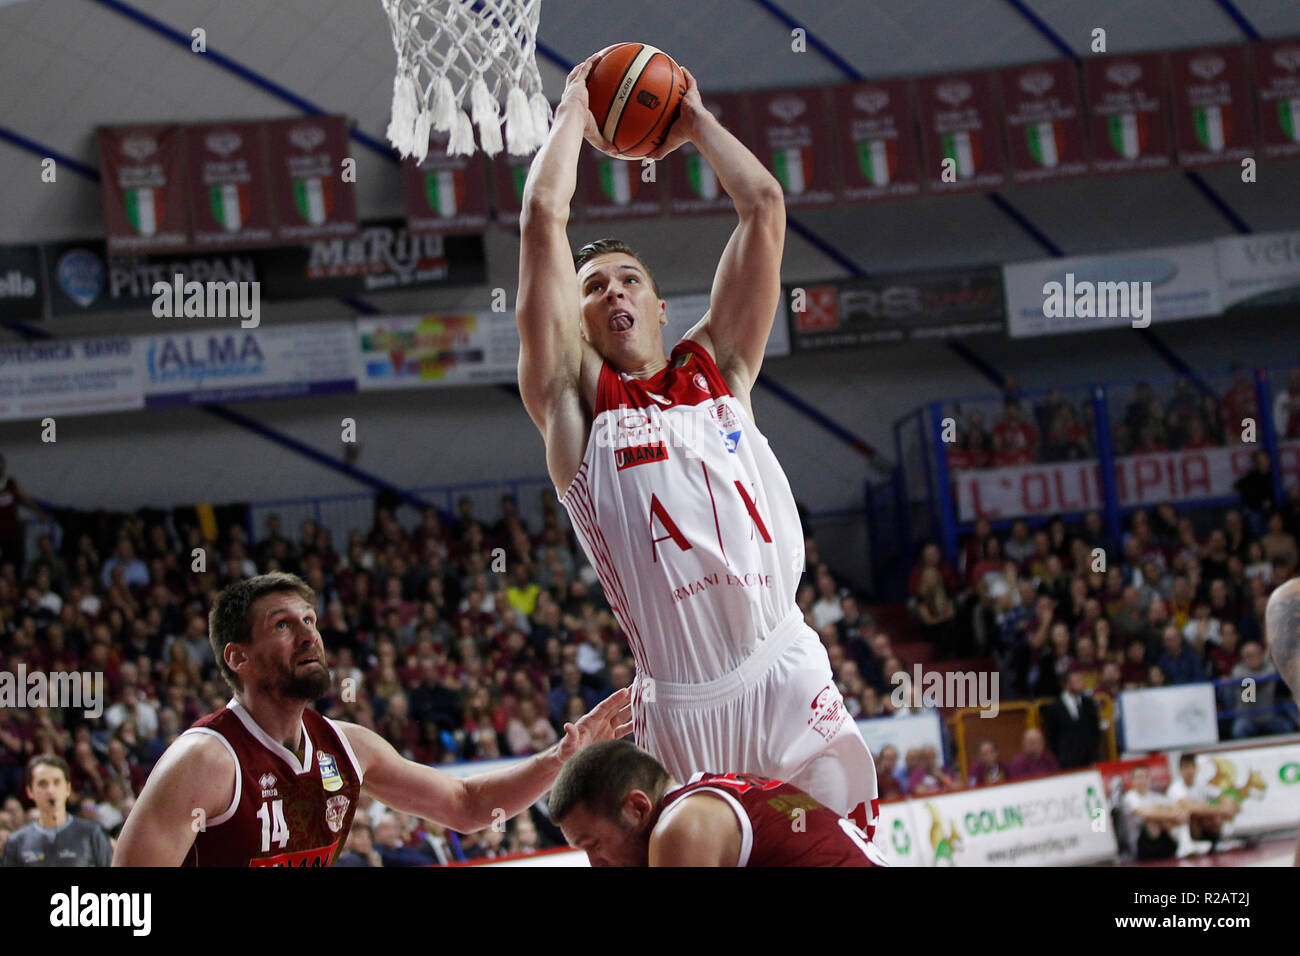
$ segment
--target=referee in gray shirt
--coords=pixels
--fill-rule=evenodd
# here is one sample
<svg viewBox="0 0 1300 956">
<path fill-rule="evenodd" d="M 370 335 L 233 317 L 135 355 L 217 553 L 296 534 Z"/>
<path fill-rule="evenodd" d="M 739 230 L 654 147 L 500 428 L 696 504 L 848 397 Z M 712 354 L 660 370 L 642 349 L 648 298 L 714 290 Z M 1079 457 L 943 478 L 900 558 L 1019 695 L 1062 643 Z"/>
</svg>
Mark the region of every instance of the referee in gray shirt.
<svg viewBox="0 0 1300 956">
<path fill-rule="evenodd" d="M 97 822 L 68 816 L 67 803 L 71 790 L 69 766 L 62 758 L 52 755 L 38 755 L 30 760 L 27 767 L 27 794 L 36 804 L 39 815 L 38 820 L 12 833 L 5 845 L 0 867 L 75 867 L 110 866 L 113 851 L 107 835 Z"/>
</svg>

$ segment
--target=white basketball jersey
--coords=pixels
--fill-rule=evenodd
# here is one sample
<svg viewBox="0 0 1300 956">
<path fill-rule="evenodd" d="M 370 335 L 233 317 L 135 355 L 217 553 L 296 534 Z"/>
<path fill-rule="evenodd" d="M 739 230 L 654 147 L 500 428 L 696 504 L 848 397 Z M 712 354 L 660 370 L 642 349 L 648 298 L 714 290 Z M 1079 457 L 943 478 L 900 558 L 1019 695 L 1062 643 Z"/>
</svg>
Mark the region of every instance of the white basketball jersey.
<svg viewBox="0 0 1300 956">
<path fill-rule="evenodd" d="M 652 378 L 641 381 L 604 365 L 599 375 L 594 420 L 581 467 L 562 501 L 628 640 L 641 675 L 676 683 L 702 683 L 733 671 L 792 609 L 804 562 L 804 541 L 796 506 L 785 475 L 765 439 L 728 388 L 711 356 L 698 344 L 683 339 L 673 350 L 668 367 Z"/>
</svg>

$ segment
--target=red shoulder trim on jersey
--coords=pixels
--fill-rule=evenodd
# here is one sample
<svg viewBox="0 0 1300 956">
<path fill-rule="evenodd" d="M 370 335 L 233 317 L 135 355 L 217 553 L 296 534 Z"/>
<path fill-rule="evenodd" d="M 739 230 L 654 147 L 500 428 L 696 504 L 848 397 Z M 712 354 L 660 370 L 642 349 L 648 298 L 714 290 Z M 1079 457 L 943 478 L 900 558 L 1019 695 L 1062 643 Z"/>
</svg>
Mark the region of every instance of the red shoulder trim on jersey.
<svg viewBox="0 0 1300 956">
<path fill-rule="evenodd" d="M 670 363 L 680 355 L 688 353 L 697 359 L 697 363 L 688 362 L 683 368 L 694 371 L 696 365 L 709 383 L 714 397 L 733 396 L 713 358 L 703 346 L 693 340 L 681 339 L 673 349 L 670 359 Z"/>
<path fill-rule="evenodd" d="M 603 411 L 616 409 L 622 404 L 626 404 L 623 394 L 618 374 L 608 362 L 602 361 L 598 377 L 595 406 L 593 413 L 593 417 L 599 416 Z"/>
</svg>

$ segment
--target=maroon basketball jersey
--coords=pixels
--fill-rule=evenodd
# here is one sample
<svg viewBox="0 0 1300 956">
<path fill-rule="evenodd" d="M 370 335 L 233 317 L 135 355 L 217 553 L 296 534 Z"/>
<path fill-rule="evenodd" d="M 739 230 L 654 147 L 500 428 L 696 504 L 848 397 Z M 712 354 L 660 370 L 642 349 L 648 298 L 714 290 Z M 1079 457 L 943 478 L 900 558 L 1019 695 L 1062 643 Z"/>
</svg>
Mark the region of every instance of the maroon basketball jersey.
<svg viewBox="0 0 1300 956">
<path fill-rule="evenodd" d="M 742 837 L 738 866 L 770 867 L 781 866 L 823 867 L 830 866 L 885 866 L 883 857 L 851 820 L 842 818 L 793 785 L 748 774 L 725 774 L 695 773 L 689 782 L 665 795 L 660 822 L 685 798 L 697 793 L 710 793 L 722 798 L 730 805 L 741 827 Z"/>
<path fill-rule="evenodd" d="M 276 740 L 272 739 L 233 698 L 225 707 L 198 720 L 185 734 L 210 734 L 220 739 L 236 763 L 235 791 L 231 806 L 199 832 L 185 862 L 185 866 L 331 866 L 346 839 L 361 790 L 362 775 L 350 745 L 339 727 L 309 707 L 304 711 L 302 722 L 304 745 L 302 761 Z"/>
</svg>

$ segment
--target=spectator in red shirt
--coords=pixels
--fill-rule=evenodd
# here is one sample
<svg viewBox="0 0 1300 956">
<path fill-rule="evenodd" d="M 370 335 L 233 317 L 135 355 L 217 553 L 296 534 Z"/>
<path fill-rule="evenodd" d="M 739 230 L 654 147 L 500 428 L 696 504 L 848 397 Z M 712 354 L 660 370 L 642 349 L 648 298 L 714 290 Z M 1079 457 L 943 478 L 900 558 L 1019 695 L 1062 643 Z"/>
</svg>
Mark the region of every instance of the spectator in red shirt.
<svg viewBox="0 0 1300 956">
<path fill-rule="evenodd" d="M 976 787 L 1003 782 L 1009 779 L 1010 773 L 1008 769 L 999 759 L 999 753 L 996 744 L 990 740 L 982 740 L 978 746 L 976 764 L 972 767 L 967 786 Z"/>
<path fill-rule="evenodd" d="M 1056 758 L 1046 750 L 1044 737 L 1042 731 L 1035 728 L 1029 728 L 1024 733 L 1022 740 L 1022 751 L 1013 758 L 1009 770 L 1009 780 L 1019 780 L 1059 772 L 1060 768 Z"/>
<path fill-rule="evenodd" d="M 1003 450 L 1017 457 L 1019 463 L 1027 464 L 1036 461 L 1038 449 L 1038 432 L 1034 426 L 1023 419 L 1020 401 L 1015 398 L 1007 398 L 1004 402 L 1003 416 L 995 426 L 993 436 L 996 442 L 1000 440 Z"/>
<path fill-rule="evenodd" d="M 1218 643 L 1208 645 L 1206 657 L 1213 677 L 1218 678 L 1229 677 L 1241 659 L 1238 630 L 1236 624 L 1230 621 L 1221 622 Z"/>
</svg>

